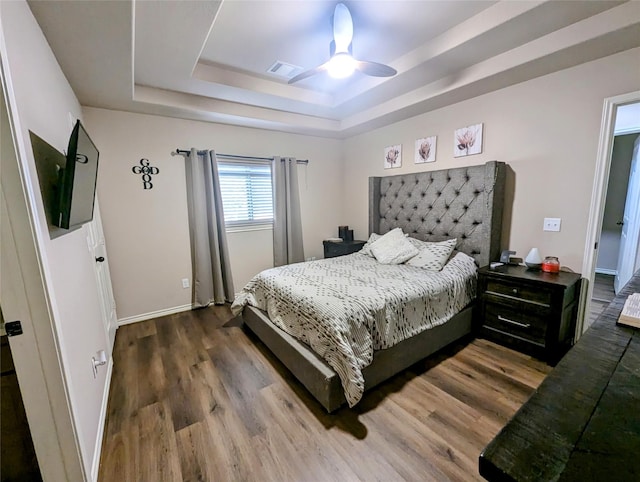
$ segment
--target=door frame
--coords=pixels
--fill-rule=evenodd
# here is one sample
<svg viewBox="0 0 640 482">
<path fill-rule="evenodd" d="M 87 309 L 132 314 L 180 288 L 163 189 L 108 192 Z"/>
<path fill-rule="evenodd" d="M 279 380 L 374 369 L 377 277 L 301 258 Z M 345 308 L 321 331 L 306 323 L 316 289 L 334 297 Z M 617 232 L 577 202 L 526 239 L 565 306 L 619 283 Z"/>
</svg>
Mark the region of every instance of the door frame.
<svg viewBox="0 0 640 482">
<path fill-rule="evenodd" d="M 582 271 L 583 277 L 589 281 L 583 284 L 582 295 L 584 300 L 580 305 L 580 312 L 578 318 L 578 325 L 576 329 L 576 340 L 590 326 L 588 314 L 589 314 L 594 281 L 598 250 L 597 245 L 599 241 L 603 221 L 607 187 L 609 178 L 614 137 L 616 114 L 618 106 L 640 102 L 640 90 L 628 93 L 606 98 L 604 100 L 594 178 L 585 244 Z"/>
</svg>

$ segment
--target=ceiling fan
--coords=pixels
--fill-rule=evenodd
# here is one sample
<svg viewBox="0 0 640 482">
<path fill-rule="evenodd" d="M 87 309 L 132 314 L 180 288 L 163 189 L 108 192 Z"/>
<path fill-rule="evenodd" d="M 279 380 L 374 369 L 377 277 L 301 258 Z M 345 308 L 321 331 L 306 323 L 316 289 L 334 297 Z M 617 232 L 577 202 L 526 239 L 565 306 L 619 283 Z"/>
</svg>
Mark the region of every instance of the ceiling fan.
<svg viewBox="0 0 640 482">
<path fill-rule="evenodd" d="M 353 34 L 353 21 L 350 13 L 347 7 L 342 3 L 338 3 L 335 8 L 333 19 L 333 40 L 330 45 L 331 58 L 323 64 L 299 74 L 289 80 L 287 84 L 292 84 L 299 81 L 322 72 L 327 71 L 333 78 L 344 78 L 350 76 L 356 69 L 369 76 L 384 77 L 389 77 L 395 75 L 398 71 L 386 65 L 370 61 L 358 60 L 351 55 L 351 51 Z"/>
</svg>

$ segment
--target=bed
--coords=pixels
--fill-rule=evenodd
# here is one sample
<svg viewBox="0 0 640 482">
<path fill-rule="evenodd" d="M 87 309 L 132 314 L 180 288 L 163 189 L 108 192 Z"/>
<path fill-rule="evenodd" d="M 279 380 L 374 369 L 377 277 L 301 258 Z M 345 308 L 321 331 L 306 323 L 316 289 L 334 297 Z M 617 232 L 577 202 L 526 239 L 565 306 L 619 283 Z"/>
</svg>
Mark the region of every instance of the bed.
<svg viewBox="0 0 640 482">
<path fill-rule="evenodd" d="M 483 266 L 499 257 L 506 167 L 504 163 L 493 161 L 483 165 L 382 177 L 370 177 L 369 182 L 369 232 L 383 234 L 398 228 L 413 238 L 424 241 L 441 241 L 457 238 L 456 250 L 473 258 L 477 266 Z M 295 338 L 272 322 L 266 312 L 248 304 L 242 311 L 243 321 L 308 390 L 328 412 L 333 412 L 348 400 L 352 406 L 355 399 L 345 389 L 338 373 L 306 344 Z M 471 332 L 473 302 L 466 303 L 452 316 L 448 314 L 448 321 L 436 324 L 392 346 L 373 351 L 372 361 L 361 369 L 363 384 L 360 391 L 365 391 Z M 344 256 L 338 263 L 367 262 L 364 254 Z M 320 269 L 323 264 L 316 264 L 310 267 L 292 265 L 294 271 L 304 268 Z M 468 256 L 453 256 L 452 262 Z M 357 311 L 347 313 L 357 319 Z"/>
</svg>

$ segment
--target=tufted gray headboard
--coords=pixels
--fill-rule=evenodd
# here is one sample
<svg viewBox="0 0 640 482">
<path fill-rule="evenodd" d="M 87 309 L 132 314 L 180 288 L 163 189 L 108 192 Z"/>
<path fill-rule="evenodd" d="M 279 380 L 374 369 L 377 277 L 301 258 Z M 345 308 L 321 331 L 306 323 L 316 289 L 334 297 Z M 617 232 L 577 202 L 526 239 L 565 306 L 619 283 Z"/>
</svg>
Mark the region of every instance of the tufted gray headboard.
<svg viewBox="0 0 640 482">
<path fill-rule="evenodd" d="M 506 167 L 504 162 L 491 161 L 483 165 L 381 177 L 369 177 L 369 231 L 382 234 L 399 227 L 411 236 L 426 241 L 437 241 L 454 238 L 458 240 L 456 249 L 474 257 L 480 267 L 499 259 L 501 244 L 502 218 L 505 184 Z"/>
</svg>

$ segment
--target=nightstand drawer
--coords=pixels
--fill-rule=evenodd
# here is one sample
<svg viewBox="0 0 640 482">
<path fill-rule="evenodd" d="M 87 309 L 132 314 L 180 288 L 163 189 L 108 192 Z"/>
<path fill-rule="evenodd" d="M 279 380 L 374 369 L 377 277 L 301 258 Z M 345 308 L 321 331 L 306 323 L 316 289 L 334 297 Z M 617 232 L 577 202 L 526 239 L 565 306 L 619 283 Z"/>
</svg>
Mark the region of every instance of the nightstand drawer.
<svg viewBox="0 0 640 482">
<path fill-rule="evenodd" d="M 551 306 L 551 292 L 543 288 L 537 287 L 534 288 L 530 286 L 515 283 L 507 281 L 492 279 L 487 280 L 487 286 L 486 291 L 487 293 L 521 299 L 531 302 L 542 304 L 546 306 Z"/>
<path fill-rule="evenodd" d="M 505 305 L 490 302 L 486 302 L 485 306 L 484 321 L 484 326 L 490 329 L 496 330 L 506 335 L 512 335 L 540 345 L 544 346 L 546 337 L 547 327 L 547 322 L 544 318 L 522 310 L 513 309 Z"/>
</svg>

